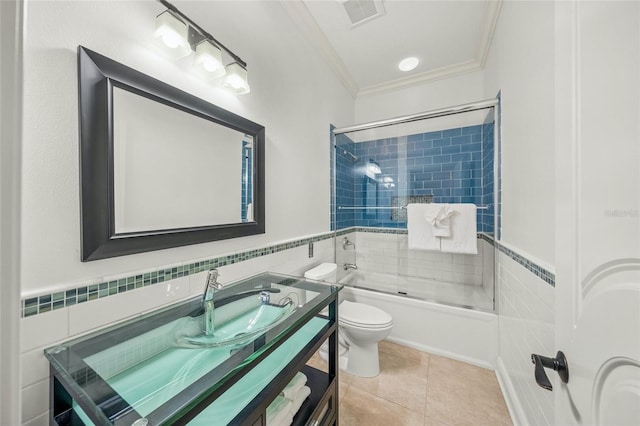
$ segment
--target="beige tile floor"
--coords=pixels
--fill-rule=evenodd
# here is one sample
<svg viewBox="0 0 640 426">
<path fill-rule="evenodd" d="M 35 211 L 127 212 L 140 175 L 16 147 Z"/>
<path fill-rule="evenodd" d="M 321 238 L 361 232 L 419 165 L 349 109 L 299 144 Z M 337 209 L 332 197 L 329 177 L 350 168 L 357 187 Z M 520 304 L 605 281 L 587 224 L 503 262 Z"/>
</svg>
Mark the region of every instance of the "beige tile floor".
<svg viewBox="0 0 640 426">
<path fill-rule="evenodd" d="M 374 378 L 360 378 L 341 371 L 339 387 L 339 417 L 341 426 L 363 425 L 370 426 L 441 426 L 476 425 L 496 426 L 513 425 L 494 372 L 468 364 L 383 341 L 379 347 L 381 374 Z M 315 354 L 309 363 L 317 368 L 326 370 L 326 363 Z"/>
</svg>

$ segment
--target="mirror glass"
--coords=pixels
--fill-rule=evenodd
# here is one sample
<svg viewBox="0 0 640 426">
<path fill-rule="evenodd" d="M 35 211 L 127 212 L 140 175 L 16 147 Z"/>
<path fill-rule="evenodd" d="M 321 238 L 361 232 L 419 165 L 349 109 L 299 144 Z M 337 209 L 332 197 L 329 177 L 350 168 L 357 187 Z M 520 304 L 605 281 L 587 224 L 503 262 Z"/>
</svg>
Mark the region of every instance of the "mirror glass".
<svg viewBox="0 0 640 426">
<path fill-rule="evenodd" d="M 114 86 L 113 92 L 114 154 L 114 201 L 116 234 L 247 222 L 247 215 L 252 221 L 251 206 L 252 193 L 251 160 L 253 137 L 246 134 Z"/>
</svg>

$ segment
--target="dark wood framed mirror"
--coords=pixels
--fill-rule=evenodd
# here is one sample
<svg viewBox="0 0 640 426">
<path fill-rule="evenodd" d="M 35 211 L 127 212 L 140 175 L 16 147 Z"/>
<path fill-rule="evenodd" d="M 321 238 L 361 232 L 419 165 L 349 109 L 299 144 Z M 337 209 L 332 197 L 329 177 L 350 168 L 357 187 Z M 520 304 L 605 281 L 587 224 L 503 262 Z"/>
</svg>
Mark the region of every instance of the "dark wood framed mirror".
<svg viewBox="0 0 640 426">
<path fill-rule="evenodd" d="M 78 50 L 80 141 L 81 261 L 89 261 L 193 244 L 265 233 L 264 157 L 265 127 L 80 46 Z"/>
</svg>

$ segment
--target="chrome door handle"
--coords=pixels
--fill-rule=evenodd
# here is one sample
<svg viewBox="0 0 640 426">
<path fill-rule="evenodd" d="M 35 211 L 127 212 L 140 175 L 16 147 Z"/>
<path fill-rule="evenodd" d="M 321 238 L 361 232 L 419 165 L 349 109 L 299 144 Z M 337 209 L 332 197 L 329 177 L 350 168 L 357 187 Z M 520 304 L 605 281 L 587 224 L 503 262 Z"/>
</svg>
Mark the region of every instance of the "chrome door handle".
<svg viewBox="0 0 640 426">
<path fill-rule="evenodd" d="M 535 370 L 534 373 L 537 384 L 547 390 L 553 391 L 553 387 L 546 374 L 543 368 L 550 368 L 558 372 L 560 378 L 563 383 L 568 383 L 569 377 L 568 364 L 565 356 L 562 351 L 558 351 L 555 358 L 546 357 L 536 354 L 532 354 L 531 357 L 532 362 L 535 366 Z"/>
</svg>

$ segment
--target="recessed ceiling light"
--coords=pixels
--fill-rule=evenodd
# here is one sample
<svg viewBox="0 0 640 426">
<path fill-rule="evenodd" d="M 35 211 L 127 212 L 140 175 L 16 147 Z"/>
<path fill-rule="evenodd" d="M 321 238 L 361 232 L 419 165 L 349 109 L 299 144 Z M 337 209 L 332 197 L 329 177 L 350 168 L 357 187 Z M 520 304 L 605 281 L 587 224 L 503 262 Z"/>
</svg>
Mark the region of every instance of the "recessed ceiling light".
<svg viewBox="0 0 640 426">
<path fill-rule="evenodd" d="M 400 70 L 405 72 L 410 71 L 416 68 L 419 62 L 418 58 L 413 57 L 409 57 L 402 60 L 398 65 L 398 67 Z"/>
</svg>

